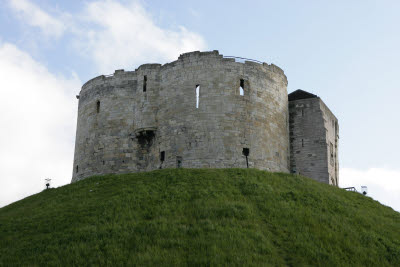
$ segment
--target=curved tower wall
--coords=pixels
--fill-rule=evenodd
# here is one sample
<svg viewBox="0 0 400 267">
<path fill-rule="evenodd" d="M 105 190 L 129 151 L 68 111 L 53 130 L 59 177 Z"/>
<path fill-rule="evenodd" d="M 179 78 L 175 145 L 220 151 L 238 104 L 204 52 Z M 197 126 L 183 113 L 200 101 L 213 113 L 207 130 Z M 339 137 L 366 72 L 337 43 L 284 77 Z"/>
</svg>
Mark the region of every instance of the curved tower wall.
<svg viewBox="0 0 400 267">
<path fill-rule="evenodd" d="M 193 52 L 181 55 L 178 60 L 164 65 L 156 64 L 146 64 L 131 72 L 117 71 L 112 77 L 100 76 L 89 81 L 83 86 L 80 94 L 74 164 L 72 182 L 96 174 L 138 172 L 164 168 L 184 167 L 189 168 L 215 168 L 248 167 L 274 171 L 289 172 L 288 102 L 287 97 L 287 80 L 282 70 L 274 65 L 262 64 L 247 61 L 243 64 L 232 59 L 225 58 L 216 51 L 212 52 Z M 196 105 L 196 85 L 200 88 L 198 109 Z M 239 88 L 242 82 L 244 86 L 244 95 L 240 95 Z M 243 153 L 244 149 L 249 149 L 247 160 Z M 165 157 L 161 161 L 161 151 Z"/>
</svg>

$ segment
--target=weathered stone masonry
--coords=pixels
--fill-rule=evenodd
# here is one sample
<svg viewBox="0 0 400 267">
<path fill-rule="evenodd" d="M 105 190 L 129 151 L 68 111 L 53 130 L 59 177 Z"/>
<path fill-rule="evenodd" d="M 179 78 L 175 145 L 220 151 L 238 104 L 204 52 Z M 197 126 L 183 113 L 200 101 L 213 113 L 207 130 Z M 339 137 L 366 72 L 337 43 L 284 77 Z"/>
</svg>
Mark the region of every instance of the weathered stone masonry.
<svg viewBox="0 0 400 267">
<path fill-rule="evenodd" d="M 289 147 L 289 113 L 286 76 L 279 67 L 265 63 L 260 64 L 253 61 L 237 62 L 232 58 L 225 58 L 216 51 L 210 52 L 194 52 L 183 54 L 175 61 L 164 65 L 156 64 L 144 64 L 134 71 L 117 70 L 113 75 L 96 77 L 84 84 L 79 96 L 78 120 L 72 182 L 97 174 L 138 172 L 164 168 L 184 167 L 189 168 L 214 168 L 249 167 L 272 171 L 289 172 L 291 164 Z"/>
<path fill-rule="evenodd" d="M 338 186 L 338 139 L 339 137 L 338 120 L 319 97 L 301 90 L 297 90 L 289 95 L 289 100 L 290 122 L 289 120 L 291 161 L 290 162 L 291 172 L 307 176 L 321 182 Z"/>
</svg>

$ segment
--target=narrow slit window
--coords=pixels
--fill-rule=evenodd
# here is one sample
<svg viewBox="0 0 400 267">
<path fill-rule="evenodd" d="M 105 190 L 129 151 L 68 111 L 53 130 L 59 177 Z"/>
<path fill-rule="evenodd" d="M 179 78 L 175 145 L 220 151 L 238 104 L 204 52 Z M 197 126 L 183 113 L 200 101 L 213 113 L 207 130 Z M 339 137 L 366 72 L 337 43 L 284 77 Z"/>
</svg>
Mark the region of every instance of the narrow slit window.
<svg viewBox="0 0 400 267">
<path fill-rule="evenodd" d="M 97 101 L 96 106 L 96 110 L 98 114 L 100 111 L 100 101 Z"/>
<path fill-rule="evenodd" d="M 143 92 L 146 92 L 147 88 L 147 77 L 148 76 L 144 75 L 143 84 Z"/>
<path fill-rule="evenodd" d="M 240 85 L 239 92 L 240 96 L 244 96 L 244 79 L 240 79 Z"/>
<path fill-rule="evenodd" d="M 182 157 L 181 156 L 177 156 L 176 159 L 177 163 L 176 161 L 177 167 L 177 168 L 181 168 L 182 166 Z"/>
<path fill-rule="evenodd" d="M 160 154 L 160 161 L 163 162 L 165 161 L 165 151 L 161 151 Z"/>
<path fill-rule="evenodd" d="M 80 172 L 79 171 L 79 168 L 77 164 L 76 166 L 76 173 Z"/>
<path fill-rule="evenodd" d="M 196 108 L 199 108 L 199 101 L 200 89 L 200 85 L 196 85 L 195 91 L 196 95 Z"/>
<path fill-rule="evenodd" d="M 302 145 L 303 148 L 304 146 L 304 139 L 301 139 Z"/>
<path fill-rule="evenodd" d="M 304 109 L 301 109 L 301 116 L 304 117 Z"/>
<path fill-rule="evenodd" d="M 243 148 L 242 153 L 246 158 L 246 164 L 247 168 L 249 168 L 249 164 L 248 160 L 249 152 L 250 152 L 249 148 Z"/>
</svg>

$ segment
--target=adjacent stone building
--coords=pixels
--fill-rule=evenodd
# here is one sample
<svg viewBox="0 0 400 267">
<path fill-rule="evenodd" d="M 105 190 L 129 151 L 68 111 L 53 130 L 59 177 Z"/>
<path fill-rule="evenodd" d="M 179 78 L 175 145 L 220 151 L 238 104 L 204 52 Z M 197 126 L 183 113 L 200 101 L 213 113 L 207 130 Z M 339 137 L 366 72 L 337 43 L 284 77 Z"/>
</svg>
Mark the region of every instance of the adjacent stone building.
<svg viewBox="0 0 400 267">
<path fill-rule="evenodd" d="M 307 176 L 321 182 L 333 185 L 338 186 L 338 141 L 339 135 L 338 120 L 320 98 L 313 94 L 301 90 L 297 90 L 289 95 L 289 121 L 290 143 L 290 164 L 291 172 Z"/>
<path fill-rule="evenodd" d="M 289 104 L 287 92 L 287 79 L 283 71 L 276 65 L 223 56 L 216 51 L 210 52 L 194 52 L 183 54 L 176 61 L 166 64 L 144 64 L 134 71 L 117 70 L 113 75 L 96 77 L 84 84 L 79 95 L 78 121 L 77 128 L 72 182 L 97 174 L 138 172 L 166 168 L 254 168 L 271 171 L 297 172 L 327 183 L 331 180 L 325 180 L 322 158 L 312 168 L 298 158 L 291 156 L 289 138 Z M 297 141 L 301 122 L 294 119 L 293 142 Z M 327 170 L 334 178 L 337 185 L 337 171 L 332 171 L 328 166 Z M 317 170 L 318 175 L 308 175 Z M 321 150 L 315 150 L 314 154 L 319 154 Z M 337 156 L 334 163 L 337 169 Z M 323 123 L 315 119 L 314 123 Z"/>
</svg>

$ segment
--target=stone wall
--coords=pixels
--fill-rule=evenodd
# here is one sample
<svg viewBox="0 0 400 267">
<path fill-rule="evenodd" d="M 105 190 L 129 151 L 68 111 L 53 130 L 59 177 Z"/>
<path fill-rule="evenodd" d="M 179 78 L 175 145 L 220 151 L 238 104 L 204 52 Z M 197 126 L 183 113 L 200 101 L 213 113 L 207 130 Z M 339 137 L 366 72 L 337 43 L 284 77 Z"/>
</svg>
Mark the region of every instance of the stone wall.
<svg viewBox="0 0 400 267">
<path fill-rule="evenodd" d="M 339 161 L 338 157 L 339 153 L 338 154 L 339 138 L 339 127 L 337 118 L 333 114 L 321 99 L 320 103 L 323 116 L 324 120 L 324 124 L 326 131 L 327 158 L 328 166 L 329 180 L 329 184 L 333 185 L 338 186 L 339 182 Z"/>
<path fill-rule="evenodd" d="M 289 153 L 287 79 L 282 70 L 275 65 L 261 64 L 249 61 L 240 63 L 231 58 L 225 58 L 216 51 L 210 52 L 192 52 L 181 55 L 178 60 L 164 65 L 156 64 L 144 64 L 134 71 L 117 70 L 112 76 L 99 76 L 84 84 L 79 96 L 78 120 L 72 182 L 97 174 L 116 173 L 124 173 L 176 167 L 195 168 L 214 168 L 249 167 L 272 171 L 289 172 Z M 196 105 L 196 86 L 199 86 L 198 109 Z M 239 86 L 244 85 L 244 95 L 240 95 Z M 248 157 L 244 155 L 246 151 L 250 151 Z"/>
<path fill-rule="evenodd" d="M 336 118 L 319 97 L 310 94 L 310 97 L 302 99 L 297 99 L 289 101 L 289 110 L 290 118 L 289 123 L 291 155 L 290 156 L 290 168 L 292 173 L 297 173 L 311 178 L 320 182 L 326 183 L 338 186 L 338 122 Z"/>
</svg>

